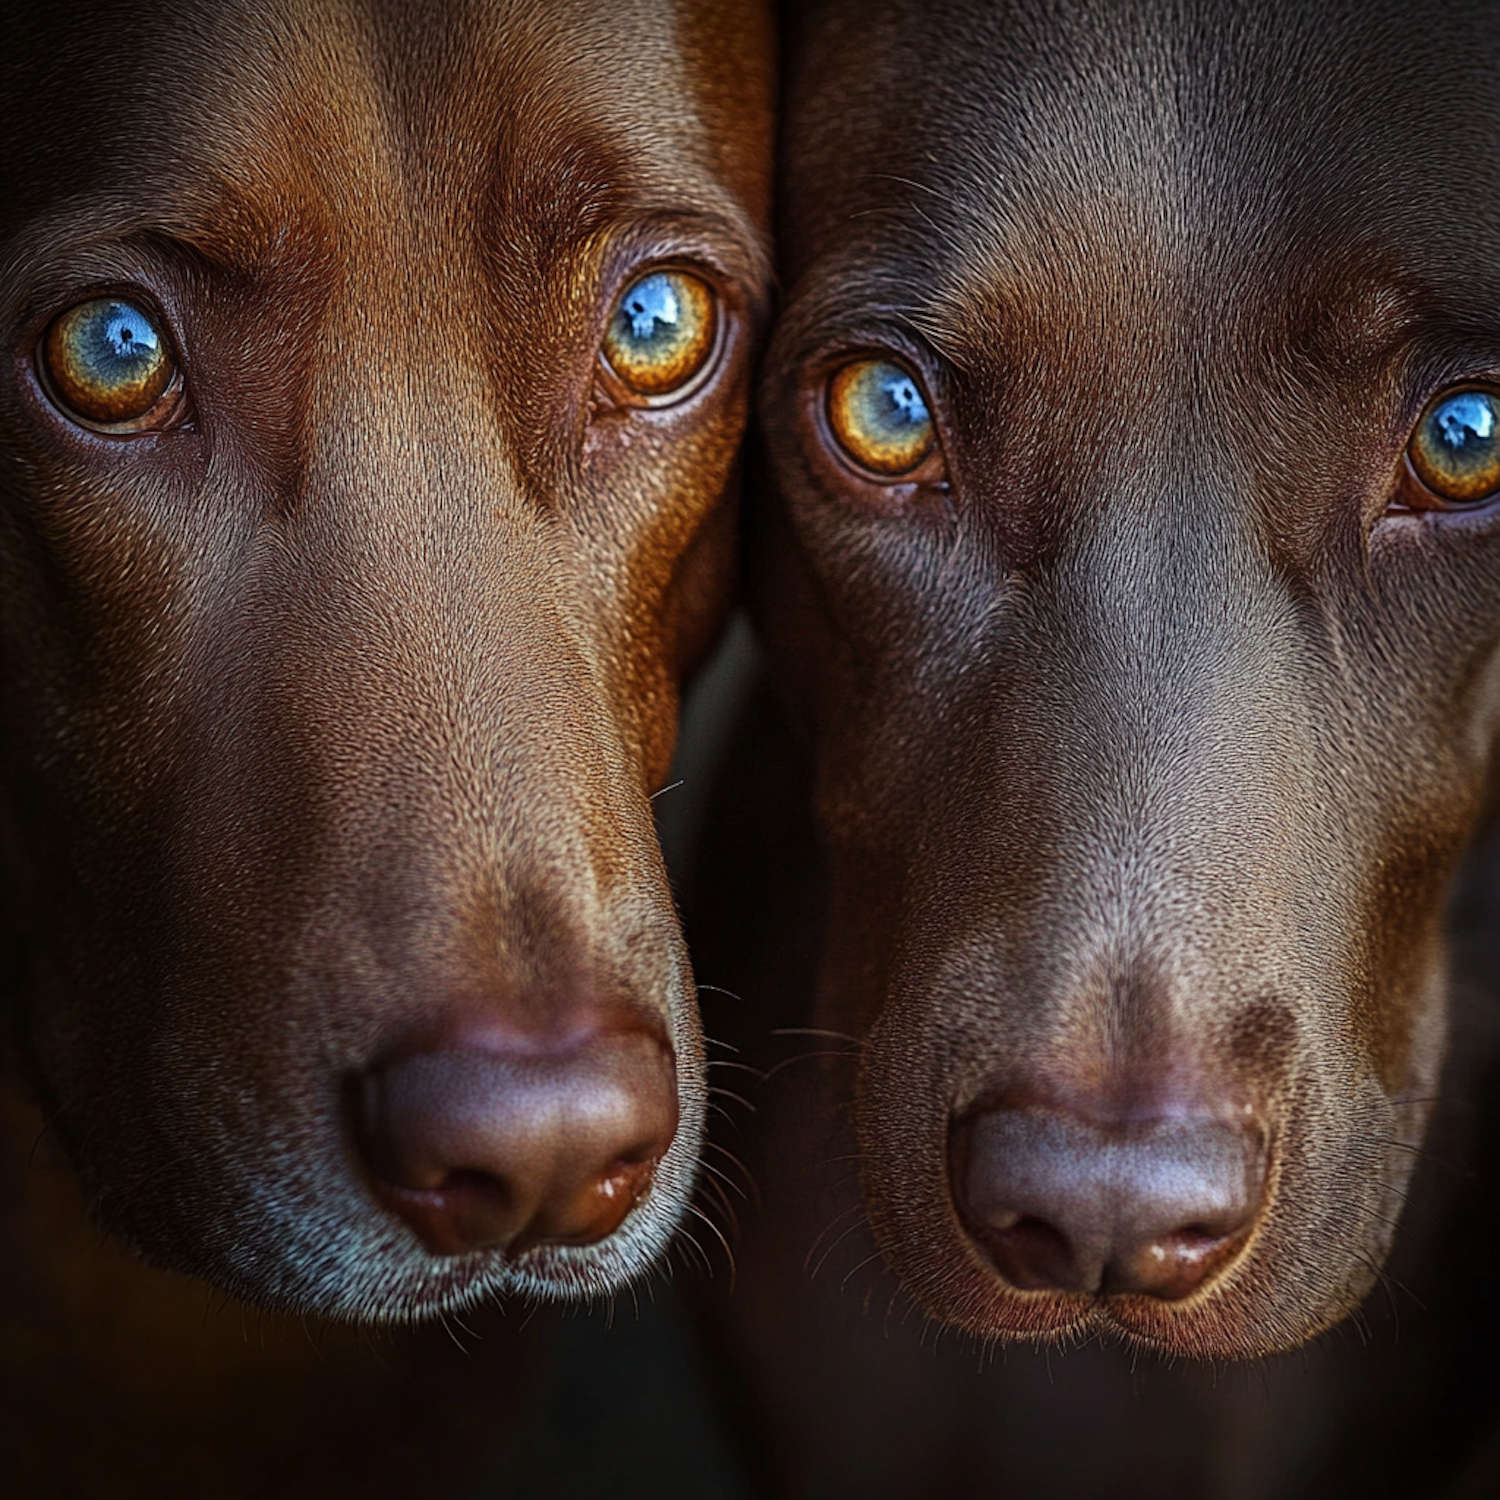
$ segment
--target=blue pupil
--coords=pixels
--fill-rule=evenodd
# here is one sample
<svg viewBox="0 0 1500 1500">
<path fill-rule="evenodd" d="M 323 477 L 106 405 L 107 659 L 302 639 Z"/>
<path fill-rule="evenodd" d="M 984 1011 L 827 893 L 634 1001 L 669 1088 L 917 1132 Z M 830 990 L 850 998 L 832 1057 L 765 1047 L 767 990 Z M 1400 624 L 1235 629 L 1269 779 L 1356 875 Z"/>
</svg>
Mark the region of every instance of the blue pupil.
<svg viewBox="0 0 1500 1500">
<path fill-rule="evenodd" d="M 902 371 L 896 370 L 877 380 L 882 399 L 879 418 L 884 425 L 899 432 L 927 425 L 931 418 L 914 379 Z"/>
<path fill-rule="evenodd" d="M 640 343 L 648 343 L 658 338 L 658 328 L 673 332 L 680 320 L 681 312 L 678 297 L 669 278 L 661 273 L 647 277 L 635 286 L 622 301 L 620 307 L 622 319 L 628 326 L 631 337 Z"/>
<path fill-rule="evenodd" d="M 1441 404 L 1430 418 L 1440 432 L 1444 444 L 1457 453 L 1472 453 L 1475 449 L 1488 446 L 1495 436 L 1495 413 L 1492 399 L 1482 392 L 1462 392 Z"/>
<path fill-rule="evenodd" d="M 160 342 L 158 333 L 149 321 L 134 307 L 118 302 L 106 304 L 85 326 L 86 357 L 105 379 L 127 377 L 142 367 L 149 367 L 157 357 Z"/>
</svg>

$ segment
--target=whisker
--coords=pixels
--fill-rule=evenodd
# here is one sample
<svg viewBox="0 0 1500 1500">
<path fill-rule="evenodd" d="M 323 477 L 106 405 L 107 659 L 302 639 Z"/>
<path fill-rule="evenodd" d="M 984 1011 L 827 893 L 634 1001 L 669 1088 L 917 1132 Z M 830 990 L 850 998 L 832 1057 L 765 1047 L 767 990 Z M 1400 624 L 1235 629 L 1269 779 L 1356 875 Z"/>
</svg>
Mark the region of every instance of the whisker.
<svg viewBox="0 0 1500 1500">
<path fill-rule="evenodd" d="M 1392 1138 L 1380 1138 L 1379 1143 L 1393 1148 L 1407 1151 L 1422 1161 L 1430 1162 L 1461 1177 L 1472 1178 L 1478 1175 L 1473 1169 L 1462 1164 L 1436 1154 L 1420 1145 Z"/>
<path fill-rule="evenodd" d="M 703 1170 L 711 1174 L 728 1188 L 739 1194 L 742 1199 L 748 1201 L 749 1196 L 744 1187 L 732 1180 L 727 1173 L 706 1160 L 700 1160 L 700 1164 Z"/>
<path fill-rule="evenodd" d="M 467 1356 L 470 1352 L 454 1333 L 449 1320 L 449 1314 L 443 1311 L 439 1311 L 438 1318 L 441 1326 L 448 1337 L 459 1351 Z"/>
<path fill-rule="evenodd" d="M 764 1077 L 763 1071 L 751 1065 L 731 1059 L 709 1059 L 706 1064 L 707 1069 L 722 1068 L 730 1068 L 746 1072 L 759 1079 Z"/>
<path fill-rule="evenodd" d="M 861 1214 L 829 1243 L 810 1270 L 807 1263 L 816 1248 L 816 1243 L 804 1261 L 804 1272 L 816 1279 L 821 1273 L 828 1260 L 845 1239 L 866 1225 L 865 1215 Z"/>
<path fill-rule="evenodd" d="M 958 201 L 955 195 L 930 184 L 898 174 L 885 172 L 859 173 L 860 178 L 875 181 L 892 181 L 925 192 L 954 207 L 958 207 Z"/>
<path fill-rule="evenodd" d="M 743 1173 L 747 1181 L 752 1181 L 752 1174 L 747 1166 L 733 1151 L 716 1141 L 710 1140 L 705 1143 L 705 1149 L 716 1151 L 727 1158 L 735 1167 Z"/>
<path fill-rule="evenodd" d="M 847 1273 L 840 1284 L 841 1293 L 847 1286 L 849 1281 L 868 1265 L 881 1259 L 881 1252 L 877 1250 L 858 1263 Z"/>
<path fill-rule="evenodd" d="M 677 1237 L 679 1242 L 685 1242 L 685 1246 L 690 1246 L 697 1256 L 705 1274 L 712 1276 L 712 1265 L 706 1252 L 691 1231 L 685 1226 L 678 1226 Z"/>
<path fill-rule="evenodd" d="M 713 1095 L 731 1100 L 751 1112 L 755 1112 L 755 1105 L 739 1094 L 721 1086 L 711 1086 L 709 1092 Z"/>
<path fill-rule="evenodd" d="M 706 1158 L 708 1152 L 715 1152 L 726 1160 L 730 1169 L 741 1180 L 739 1184 L 735 1183 L 730 1172 L 720 1168 L 714 1168 L 714 1175 L 722 1178 L 726 1184 L 734 1187 L 744 1201 L 761 1206 L 763 1201 L 759 1187 L 751 1170 L 737 1155 L 720 1144 L 711 1140 L 705 1143 L 704 1167 L 710 1166 Z"/>
<path fill-rule="evenodd" d="M 729 1242 L 716 1224 L 695 1205 L 689 1204 L 688 1211 L 706 1225 L 716 1237 L 724 1250 L 728 1260 L 730 1281 L 729 1290 L 733 1292 L 737 1278 L 737 1265 L 733 1250 Z"/>
<path fill-rule="evenodd" d="M 792 1027 L 788 1028 L 774 1028 L 770 1034 L 774 1036 L 787 1036 L 806 1035 L 842 1041 L 856 1047 L 862 1045 L 858 1038 L 843 1032 L 821 1028 Z"/>
<path fill-rule="evenodd" d="M 733 1115 L 724 1105 L 714 1100 L 710 1100 L 706 1106 L 707 1110 L 718 1115 L 725 1121 L 738 1130 L 741 1123 L 737 1116 Z"/>
<path fill-rule="evenodd" d="M 763 1083 L 768 1083 L 784 1069 L 798 1063 L 827 1058 L 849 1059 L 858 1055 L 851 1051 L 812 1051 L 794 1055 L 776 1064 L 764 1074 Z"/>
<path fill-rule="evenodd" d="M 729 1201 L 722 1188 L 721 1187 L 708 1198 L 709 1206 L 715 1209 L 726 1225 L 728 1233 L 737 1242 L 741 1237 L 741 1228 L 735 1206 Z"/>
</svg>

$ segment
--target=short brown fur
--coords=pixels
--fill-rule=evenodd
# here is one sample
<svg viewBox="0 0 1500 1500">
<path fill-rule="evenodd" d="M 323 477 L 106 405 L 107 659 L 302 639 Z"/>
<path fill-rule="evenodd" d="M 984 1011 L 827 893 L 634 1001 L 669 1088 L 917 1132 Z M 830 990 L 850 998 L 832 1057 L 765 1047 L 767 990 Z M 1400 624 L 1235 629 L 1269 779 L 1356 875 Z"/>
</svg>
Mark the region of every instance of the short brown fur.
<svg viewBox="0 0 1500 1500">
<path fill-rule="evenodd" d="M 771 658 L 816 746 L 819 813 L 834 884 L 821 1020 L 861 1041 L 857 1111 L 868 1209 L 880 1245 L 930 1314 L 985 1338 L 1115 1334 L 1170 1356 L 1243 1357 L 1293 1346 L 1357 1307 L 1385 1258 L 1435 1086 L 1445 1030 L 1444 899 L 1486 800 L 1500 673 L 1493 507 L 1460 517 L 1403 508 L 1403 446 L 1421 408 L 1442 387 L 1497 376 L 1497 35 L 1494 9 L 1401 7 L 844 5 L 805 6 L 788 97 L 783 207 L 788 295 L 765 375 L 765 423 L 778 491 L 755 548 L 757 610 Z M 1197 1294 L 1177 1300 L 1016 1290 L 966 1235 L 948 1170 L 949 1133 L 992 1099 L 1112 1121 L 1188 1109 L 1245 1110 L 1268 1142 L 1264 1203 L 1244 1250 Z M 941 482 L 877 485 L 840 456 L 820 413 L 830 372 L 870 351 L 904 360 L 927 388 L 946 466 Z"/>
<path fill-rule="evenodd" d="M 472 1462 L 507 1380 L 411 1406 L 432 1348 L 417 1340 L 391 1358 L 259 1351 L 234 1308 L 203 1323 L 203 1288 L 100 1246 L 54 1156 L 61 1141 L 93 1213 L 148 1256 L 263 1307 L 347 1319 L 422 1320 L 506 1291 L 562 1298 L 621 1286 L 662 1254 L 691 1192 L 705 1091 L 695 997 L 649 810 L 673 750 L 679 681 L 709 644 L 728 600 L 736 454 L 766 282 L 772 36 L 764 9 L 634 4 L 289 4 L 266 6 L 35 5 L 7 16 L 0 164 L 0 669 L 6 917 L 14 966 L 10 1035 L 33 1105 L 6 1106 L 7 1184 L 29 1206 L 6 1219 L 5 1406 L 28 1444 L 47 1442 L 68 1385 L 93 1388 L 139 1439 L 132 1454 L 101 1421 L 98 1446 L 7 1455 L 50 1476 L 34 1493 L 293 1493 L 304 1469 L 313 1493 L 411 1493 Z M 664 1035 L 677 1065 L 680 1126 L 649 1193 L 601 1244 L 448 1260 L 427 1254 L 371 1195 L 346 1139 L 344 1081 L 451 1002 L 564 1029 L 580 996 L 618 1007 Z M 134 296 L 161 313 L 186 376 L 189 420 L 167 432 L 116 442 L 69 425 L 37 382 L 37 342 L 57 310 L 99 292 Z M 653 263 L 691 266 L 716 289 L 726 330 L 720 365 L 690 400 L 656 411 L 624 407 L 601 386 L 599 341 L 617 291 Z M 253 1461 L 224 1424 L 228 1410 L 283 1405 L 307 1381 L 307 1423 L 256 1429 Z M 337 1479 L 339 1446 L 372 1420 L 381 1438 Z M 411 1451 L 456 1443 L 418 1471 L 379 1459 L 397 1441 Z M 388 1400 L 413 1426 L 387 1434 L 376 1414 Z M 207 1399 L 172 1406 L 187 1380 Z"/>
</svg>

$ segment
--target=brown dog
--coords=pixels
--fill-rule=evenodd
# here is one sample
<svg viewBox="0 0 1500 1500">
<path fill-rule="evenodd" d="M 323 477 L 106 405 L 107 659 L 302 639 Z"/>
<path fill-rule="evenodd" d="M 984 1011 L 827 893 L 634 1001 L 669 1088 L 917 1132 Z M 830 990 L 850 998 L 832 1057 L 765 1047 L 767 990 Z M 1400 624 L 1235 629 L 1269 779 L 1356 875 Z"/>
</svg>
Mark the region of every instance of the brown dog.
<svg viewBox="0 0 1500 1500">
<path fill-rule="evenodd" d="M 695 995 L 649 813 L 672 751 L 679 679 L 707 645 L 728 596 L 732 477 L 765 278 L 771 51 L 763 8 L 657 3 L 414 7 L 287 2 L 268 6 L 27 5 L 8 16 L 0 85 L 4 368 L 0 397 L 0 634 L 5 910 L 17 966 L 12 1031 L 23 1072 L 101 1218 L 147 1254 L 263 1306 L 356 1319 L 421 1319 L 508 1291 L 553 1299 L 618 1288 L 662 1254 L 692 1190 L 706 1091 Z M 46 1266 L 56 1247 L 20 1243 L 10 1256 Z"/>
<path fill-rule="evenodd" d="M 1466 1107 L 1496 1081 L 1497 850 L 1464 915 L 1469 973 L 1491 991 L 1436 1089 L 1446 1017 L 1445 896 L 1488 789 L 1500 626 L 1495 452 L 1483 435 L 1500 372 L 1496 194 L 1500 20 L 1494 7 L 828 3 L 808 4 L 788 35 L 780 235 L 787 297 L 762 390 L 776 498 L 758 512 L 750 559 L 762 639 L 811 745 L 831 910 L 816 1017 L 794 1016 L 801 916 L 818 902 L 783 811 L 793 798 L 761 740 L 727 774 L 729 846 L 706 848 L 688 929 L 700 975 L 817 1034 L 785 1045 L 833 1057 L 851 1109 L 831 1108 L 807 1061 L 775 1070 L 744 1148 L 767 1209 L 745 1225 L 735 1297 L 708 1299 L 729 1393 L 768 1495 L 805 1497 L 1276 1500 L 1437 1493 L 1500 1409 L 1487 1249 L 1497 1232 L 1500 1132 Z M 1382 1268 L 1399 1214 L 1407 1220 L 1385 1287 L 1342 1324 Z M 1436 1166 L 1411 1179 L 1438 1092 Z M 1494 1494 L 1494 1441 L 1467 1491 Z M 1247 1356 L 1294 1351 L 1233 1369 L 1181 1356 Z"/>
<path fill-rule="evenodd" d="M 1499 681 L 1500 241 L 1497 237 L 1500 23 L 1493 8 L 1333 7 L 1145 4 L 1108 7 L 814 5 L 788 94 L 785 218 L 788 294 L 766 376 L 766 426 L 782 502 L 759 560 L 759 612 L 774 662 L 817 743 L 819 809 L 834 880 L 823 1016 L 864 1041 L 858 1109 L 870 1213 L 883 1249 L 933 1316 L 986 1337 L 1113 1333 L 1166 1353 L 1238 1358 L 1296 1344 L 1356 1306 L 1385 1256 L 1437 1077 L 1445 1022 L 1444 899 L 1485 797 Z"/>
</svg>

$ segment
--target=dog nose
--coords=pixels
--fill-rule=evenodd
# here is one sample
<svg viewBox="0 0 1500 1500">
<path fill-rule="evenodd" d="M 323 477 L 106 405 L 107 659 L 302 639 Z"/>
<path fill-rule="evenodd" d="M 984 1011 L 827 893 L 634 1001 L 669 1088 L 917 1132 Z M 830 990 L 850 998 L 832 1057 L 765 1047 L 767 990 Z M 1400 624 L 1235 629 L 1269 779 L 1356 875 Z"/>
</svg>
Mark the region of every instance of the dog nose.
<svg viewBox="0 0 1500 1500">
<path fill-rule="evenodd" d="M 541 1244 L 584 1245 L 613 1234 L 648 1187 L 676 1131 L 678 1116 L 675 1070 L 670 1053 L 659 1037 L 639 1028 L 593 1032 L 557 1045 L 508 1045 L 504 1036 L 452 1034 L 431 1048 L 389 1058 L 357 1080 L 358 1134 L 380 1197 L 410 1224 L 429 1251 L 442 1256 L 495 1247 L 514 1254 Z"/>
<path fill-rule="evenodd" d="M 1231 1123 L 1221 1118 L 1162 1118 L 1144 1121 L 1100 1122 L 1069 1112 L 1031 1106 L 986 1108 L 963 1119 L 950 1137 L 950 1173 L 961 1218 L 1005 1279 L 1019 1289 L 1146 1295 L 1170 1301 L 1188 1297 L 1225 1268 L 1248 1238 L 1260 1208 L 1265 1180 L 1265 1132 L 1250 1110 Z"/>
</svg>

